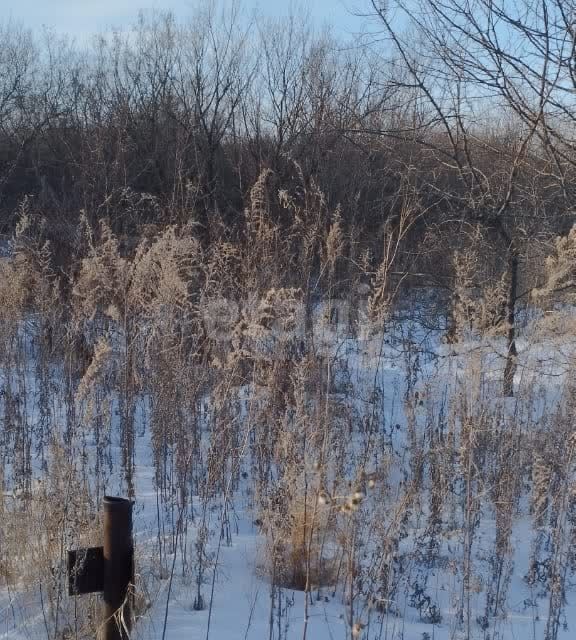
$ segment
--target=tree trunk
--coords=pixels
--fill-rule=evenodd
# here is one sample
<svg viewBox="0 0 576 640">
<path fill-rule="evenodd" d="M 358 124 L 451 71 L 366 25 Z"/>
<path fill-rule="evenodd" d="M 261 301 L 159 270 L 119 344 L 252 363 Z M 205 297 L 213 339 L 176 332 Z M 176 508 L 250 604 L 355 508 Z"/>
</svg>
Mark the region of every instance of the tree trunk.
<svg viewBox="0 0 576 640">
<path fill-rule="evenodd" d="M 518 277 L 519 259 L 514 247 L 510 247 L 510 256 L 508 261 L 509 277 L 510 279 L 509 284 L 507 304 L 507 353 L 503 384 L 503 394 L 507 397 L 513 397 L 514 393 L 514 378 L 517 368 L 516 326 L 515 323 L 518 282 Z"/>
</svg>

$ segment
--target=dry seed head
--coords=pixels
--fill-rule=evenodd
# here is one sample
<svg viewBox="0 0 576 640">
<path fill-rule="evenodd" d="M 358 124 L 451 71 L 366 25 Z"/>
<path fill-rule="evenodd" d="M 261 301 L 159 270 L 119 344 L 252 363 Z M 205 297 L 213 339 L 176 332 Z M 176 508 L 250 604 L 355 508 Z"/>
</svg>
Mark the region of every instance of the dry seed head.
<svg viewBox="0 0 576 640">
<path fill-rule="evenodd" d="M 331 270 L 335 268 L 336 261 L 342 253 L 344 241 L 341 225 L 341 219 L 340 210 L 338 209 L 335 214 L 334 221 L 329 230 L 326 242 L 326 260 Z"/>
<path fill-rule="evenodd" d="M 550 482 L 552 477 L 552 473 L 550 467 L 540 456 L 536 456 L 533 464 L 532 475 L 533 479 L 532 496 L 532 508 L 537 515 L 541 515 L 545 509 L 547 500 Z"/>
<path fill-rule="evenodd" d="M 549 296 L 561 291 L 569 294 L 569 299 L 573 299 L 576 288 L 576 225 L 574 225 L 567 236 L 559 236 L 556 240 L 554 251 L 546 260 L 546 273 L 547 277 L 545 285 L 541 288 L 533 291 L 532 294 L 535 299 L 542 298 Z"/>
<path fill-rule="evenodd" d="M 568 444 L 568 449 L 572 449 L 573 451 L 576 447 L 576 431 L 575 431 L 568 437 L 567 446 Z"/>
<path fill-rule="evenodd" d="M 318 503 L 321 505 L 327 505 L 331 504 L 332 500 L 329 494 L 322 490 L 318 496 Z"/>
<path fill-rule="evenodd" d="M 361 500 L 359 500 L 353 497 L 351 497 L 347 500 L 346 504 L 348 505 L 349 509 L 350 512 L 354 512 L 358 510 L 360 503 L 361 505 Z"/>
</svg>

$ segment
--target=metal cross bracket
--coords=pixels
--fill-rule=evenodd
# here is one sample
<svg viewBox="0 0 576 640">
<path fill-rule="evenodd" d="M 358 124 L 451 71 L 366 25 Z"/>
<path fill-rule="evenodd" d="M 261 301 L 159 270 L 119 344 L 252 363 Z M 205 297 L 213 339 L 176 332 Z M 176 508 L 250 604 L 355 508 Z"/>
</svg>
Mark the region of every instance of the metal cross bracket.
<svg viewBox="0 0 576 640">
<path fill-rule="evenodd" d="M 133 502 L 124 498 L 105 496 L 103 502 L 103 546 L 68 551 L 68 565 L 69 595 L 74 596 L 91 593 L 102 592 L 104 604 L 104 618 L 101 628 L 101 640 L 129 640 L 132 623 L 132 595 L 131 588 L 134 582 L 134 557 L 132 531 L 132 512 Z"/>
</svg>

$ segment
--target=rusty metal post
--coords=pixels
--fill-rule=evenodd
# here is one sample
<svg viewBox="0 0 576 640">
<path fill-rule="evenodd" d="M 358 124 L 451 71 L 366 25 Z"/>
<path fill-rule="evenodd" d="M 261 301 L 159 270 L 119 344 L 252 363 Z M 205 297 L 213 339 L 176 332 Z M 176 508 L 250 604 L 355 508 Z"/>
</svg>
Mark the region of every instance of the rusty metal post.
<svg viewBox="0 0 576 640">
<path fill-rule="evenodd" d="M 132 625 L 132 586 L 134 582 L 134 573 L 132 527 L 132 501 L 122 498 L 105 496 L 103 502 L 103 531 L 104 535 L 103 544 L 104 569 L 103 576 L 103 594 L 105 619 L 102 636 L 102 640 L 128 640 Z"/>
</svg>

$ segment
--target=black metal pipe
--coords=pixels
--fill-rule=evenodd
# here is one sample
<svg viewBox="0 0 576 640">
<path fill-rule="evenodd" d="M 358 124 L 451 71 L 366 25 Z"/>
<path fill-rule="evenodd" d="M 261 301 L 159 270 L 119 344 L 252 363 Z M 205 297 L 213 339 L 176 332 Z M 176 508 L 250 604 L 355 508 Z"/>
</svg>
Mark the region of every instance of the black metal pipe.
<svg viewBox="0 0 576 640">
<path fill-rule="evenodd" d="M 103 536 L 104 577 L 103 594 L 105 620 L 103 628 L 102 640 L 129 640 L 132 625 L 132 607 L 134 576 L 134 556 L 132 532 L 132 501 L 124 498 L 105 496 L 103 502 Z"/>
</svg>

